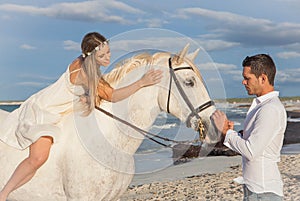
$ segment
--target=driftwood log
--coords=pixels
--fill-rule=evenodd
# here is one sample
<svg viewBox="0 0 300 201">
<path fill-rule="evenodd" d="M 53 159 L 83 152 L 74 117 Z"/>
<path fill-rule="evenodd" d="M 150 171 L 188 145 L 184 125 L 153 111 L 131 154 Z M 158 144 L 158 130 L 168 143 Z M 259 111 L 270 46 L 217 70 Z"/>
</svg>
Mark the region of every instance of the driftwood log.
<svg viewBox="0 0 300 201">
<path fill-rule="evenodd" d="M 178 164 L 186 162 L 192 159 L 193 158 L 208 156 L 234 156 L 238 155 L 238 153 L 228 148 L 221 143 L 217 143 L 216 145 L 202 150 L 200 145 L 191 145 L 181 144 L 177 144 L 172 147 L 172 152 L 173 152 L 172 156 L 173 158 L 174 164 Z"/>
</svg>

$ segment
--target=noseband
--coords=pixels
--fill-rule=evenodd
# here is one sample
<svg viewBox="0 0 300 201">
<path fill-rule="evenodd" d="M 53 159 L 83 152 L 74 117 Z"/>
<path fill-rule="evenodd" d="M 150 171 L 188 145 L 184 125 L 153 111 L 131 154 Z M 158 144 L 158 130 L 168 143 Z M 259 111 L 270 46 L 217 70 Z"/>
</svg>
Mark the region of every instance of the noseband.
<svg viewBox="0 0 300 201">
<path fill-rule="evenodd" d="M 172 66 L 171 56 L 169 59 L 169 68 L 170 76 L 169 89 L 167 103 L 167 112 L 170 113 L 169 107 L 170 103 L 171 89 L 172 85 L 172 81 L 173 79 L 179 92 L 181 96 L 182 97 L 189 108 L 191 112 L 188 116 L 186 122 L 188 127 L 192 126 L 190 124 L 191 118 L 196 117 L 198 120 L 199 118 L 199 132 L 201 142 L 205 137 L 204 132 L 205 128 L 201 118 L 199 114 L 202 111 L 208 108 L 213 105 L 214 105 L 214 102 L 211 100 L 208 101 L 196 108 L 194 108 L 194 107 L 184 91 L 178 80 L 176 76 L 175 71 L 182 70 L 187 70 L 185 69 L 193 70 L 192 66 L 180 67 L 173 69 Z"/>
</svg>

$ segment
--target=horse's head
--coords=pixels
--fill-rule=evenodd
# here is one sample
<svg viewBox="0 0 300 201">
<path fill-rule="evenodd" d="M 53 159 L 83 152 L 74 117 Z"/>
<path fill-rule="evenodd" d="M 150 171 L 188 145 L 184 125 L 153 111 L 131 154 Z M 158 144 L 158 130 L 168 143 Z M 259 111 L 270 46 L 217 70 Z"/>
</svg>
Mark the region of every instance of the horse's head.
<svg viewBox="0 0 300 201">
<path fill-rule="evenodd" d="M 143 53 L 137 55 L 119 63 L 110 73 L 103 77 L 114 87 L 119 87 L 126 86 L 134 80 L 138 78 L 137 74 L 142 75 L 149 66 L 159 68 L 164 71 L 164 76 L 159 85 L 152 87 L 147 87 L 134 94 L 130 102 L 131 108 L 129 109 L 133 114 L 137 113 L 140 115 L 132 115 L 131 119 L 136 125 L 147 127 L 149 123 L 149 118 L 139 118 L 143 111 L 149 114 L 149 110 L 154 109 L 150 112 L 154 117 L 157 111 L 159 114 L 159 109 L 169 113 L 179 118 L 182 122 L 186 122 L 187 127 L 190 127 L 199 132 L 201 140 L 209 144 L 219 141 L 219 138 L 210 119 L 211 114 L 215 111 L 215 107 L 208 93 L 200 72 L 194 63 L 194 61 L 198 54 L 199 49 L 192 53 L 187 54 L 189 45 L 187 45 L 181 52 L 175 55 L 165 52 L 158 52 L 153 54 Z M 124 106 L 122 106 L 123 110 L 115 110 L 117 116 L 120 115 L 119 112 L 124 110 Z M 152 124 L 155 119 L 150 118 Z"/>
<path fill-rule="evenodd" d="M 209 95 L 204 82 L 200 73 L 194 62 L 199 50 L 187 55 L 189 44 L 178 54 L 169 56 L 164 62 L 161 60 L 168 69 L 166 70 L 164 78 L 161 84 L 165 87 L 161 87 L 161 90 L 159 94 L 159 104 L 161 109 L 179 118 L 182 122 L 186 122 L 187 127 L 190 127 L 199 132 L 200 140 L 206 143 L 215 143 L 220 140 L 210 119 L 211 114 L 215 111 L 215 106 Z"/>
</svg>

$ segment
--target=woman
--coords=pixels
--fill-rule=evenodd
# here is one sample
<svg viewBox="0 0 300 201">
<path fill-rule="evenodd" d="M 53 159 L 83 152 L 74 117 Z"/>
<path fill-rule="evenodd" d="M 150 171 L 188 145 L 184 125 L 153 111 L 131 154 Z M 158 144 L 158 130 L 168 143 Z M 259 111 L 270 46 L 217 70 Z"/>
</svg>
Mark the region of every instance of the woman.
<svg viewBox="0 0 300 201">
<path fill-rule="evenodd" d="M 37 170 L 47 161 L 50 151 L 51 145 L 59 140 L 59 128 L 58 124 L 61 120 L 63 116 L 79 108 L 85 115 L 89 115 L 94 109 L 95 105 L 99 105 L 102 99 L 109 101 L 116 102 L 125 99 L 141 88 L 160 82 L 162 75 L 160 70 L 150 70 L 139 80 L 128 86 L 118 89 L 114 89 L 106 82 L 101 78 L 100 66 L 108 66 L 110 62 L 110 49 L 107 39 L 99 33 L 93 32 L 85 35 L 81 43 L 82 55 L 72 62 L 64 74 L 53 84 L 33 95 L 28 99 L 17 109 L 9 114 L 6 120 L 0 125 L 1 140 L 14 147 L 20 149 L 24 149 L 29 147 L 29 156 L 20 163 L 9 180 L 0 193 L 0 201 L 5 201 L 10 193 L 29 181 L 34 175 Z"/>
</svg>

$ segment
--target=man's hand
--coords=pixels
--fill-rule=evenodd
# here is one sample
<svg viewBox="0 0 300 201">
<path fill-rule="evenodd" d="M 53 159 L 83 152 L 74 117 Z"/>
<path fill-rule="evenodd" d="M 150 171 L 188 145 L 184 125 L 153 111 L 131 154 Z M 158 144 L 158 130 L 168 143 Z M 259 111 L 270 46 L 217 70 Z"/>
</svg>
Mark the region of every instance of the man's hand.
<svg viewBox="0 0 300 201">
<path fill-rule="evenodd" d="M 219 132 L 221 132 L 223 136 L 225 136 L 227 131 L 234 128 L 234 124 L 233 122 L 228 120 L 226 114 L 219 110 L 217 110 L 212 114 L 211 118 L 214 123 L 214 124 Z"/>
</svg>

